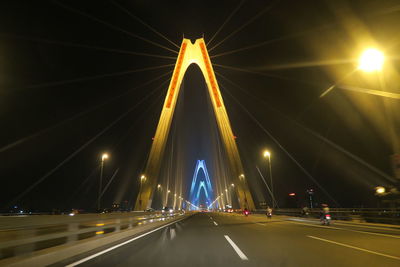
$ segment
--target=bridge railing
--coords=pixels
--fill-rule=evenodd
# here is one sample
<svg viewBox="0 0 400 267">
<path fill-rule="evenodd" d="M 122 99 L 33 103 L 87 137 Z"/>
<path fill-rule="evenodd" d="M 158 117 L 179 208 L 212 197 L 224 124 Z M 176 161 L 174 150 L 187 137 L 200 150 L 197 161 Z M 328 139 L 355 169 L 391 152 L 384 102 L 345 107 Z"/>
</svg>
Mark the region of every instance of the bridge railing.
<svg viewBox="0 0 400 267">
<path fill-rule="evenodd" d="M 330 208 L 330 214 L 333 220 L 340 220 L 362 222 L 378 223 L 393 224 L 400 225 L 400 208 L 387 209 L 371 208 Z M 275 209 L 273 214 L 280 215 L 284 215 L 297 217 L 301 217 L 320 218 L 321 214 L 321 209 L 308 209 L 308 214 L 305 214 L 302 209 L 296 208 L 298 209 Z M 256 211 L 256 213 L 265 213 L 265 210 L 261 209 Z"/>
<path fill-rule="evenodd" d="M 157 212 L 128 212 L 124 213 L 116 212 L 118 213 L 98 214 L 45 215 L 21 216 L 0 216 L 0 260 L 3 259 L 36 251 L 89 238 L 99 238 L 109 233 L 115 233 L 123 230 L 158 221 L 167 220 L 183 214 L 178 212 L 167 213 Z"/>
</svg>

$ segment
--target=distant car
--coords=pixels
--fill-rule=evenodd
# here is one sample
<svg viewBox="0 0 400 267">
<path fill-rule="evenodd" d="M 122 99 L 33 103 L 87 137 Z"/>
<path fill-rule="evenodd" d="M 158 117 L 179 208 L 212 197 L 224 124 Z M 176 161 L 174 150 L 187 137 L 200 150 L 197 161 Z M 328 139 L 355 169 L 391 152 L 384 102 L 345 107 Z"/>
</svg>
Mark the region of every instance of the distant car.
<svg viewBox="0 0 400 267">
<path fill-rule="evenodd" d="M 164 207 L 162 210 L 163 213 L 173 213 L 174 210 L 170 207 Z"/>
<path fill-rule="evenodd" d="M 148 212 L 152 212 L 156 211 L 152 208 L 149 208 L 144 211 Z"/>
</svg>

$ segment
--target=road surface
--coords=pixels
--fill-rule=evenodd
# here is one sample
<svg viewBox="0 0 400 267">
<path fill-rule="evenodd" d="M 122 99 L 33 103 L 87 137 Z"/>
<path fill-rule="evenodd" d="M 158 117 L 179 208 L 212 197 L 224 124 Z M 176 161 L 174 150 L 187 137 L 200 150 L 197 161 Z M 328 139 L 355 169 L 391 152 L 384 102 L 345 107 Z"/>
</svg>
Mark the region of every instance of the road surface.
<svg viewBox="0 0 400 267">
<path fill-rule="evenodd" d="M 191 217 L 155 231 L 146 235 L 128 239 L 66 261 L 58 263 L 55 266 L 128 266 L 286 266 L 400 266 L 400 228 L 389 228 L 370 225 L 353 225 L 341 222 L 334 222 L 330 227 L 319 225 L 316 221 L 282 217 L 268 219 L 260 215 L 251 215 L 247 217 L 236 214 L 212 213 L 198 213 Z"/>
</svg>

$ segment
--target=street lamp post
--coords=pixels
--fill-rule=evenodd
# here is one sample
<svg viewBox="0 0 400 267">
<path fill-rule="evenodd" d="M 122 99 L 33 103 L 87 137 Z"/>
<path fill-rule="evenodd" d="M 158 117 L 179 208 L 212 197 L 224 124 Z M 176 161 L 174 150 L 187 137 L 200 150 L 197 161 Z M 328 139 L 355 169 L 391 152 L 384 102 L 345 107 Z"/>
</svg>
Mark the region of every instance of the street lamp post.
<svg viewBox="0 0 400 267">
<path fill-rule="evenodd" d="M 232 183 L 230 187 L 231 193 L 231 205 L 233 209 L 233 198 L 234 190 L 233 190 L 235 186 L 236 185 Z"/>
<path fill-rule="evenodd" d="M 271 158 L 271 154 L 268 150 L 264 151 L 264 158 L 267 158 L 268 156 L 268 161 L 270 181 L 271 188 L 272 202 L 273 202 L 272 205 L 274 209 L 276 204 L 273 187 L 273 183 L 272 170 Z"/>
<path fill-rule="evenodd" d="M 165 206 L 168 207 L 169 197 L 169 193 L 172 191 L 168 190 L 167 189 L 166 198 L 166 202 Z"/>
<path fill-rule="evenodd" d="M 239 176 L 239 180 L 243 182 L 243 186 L 242 187 L 245 199 L 245 207 L 247 210 L 248 206 L 247 197 L 245 187 L 245 176 L 244 174 L 240 174 Z"/>
<path fill-rule="evenodd" d="M 102 153 L 101 162 L 100 174 L 99 183 L 98 195 L 97 208 L 99 212 L 101 208 L 101 197 L 103 174 L 104 163 L 107 158 L 108 160 L 108 156 L 109 157 L 107 153 L 104 153 L 103 155 Z"/>
<path fill-rule="evenodd" d="M 141 211 L 142 207 L 142 185 L 144 181 L 145 183 L 146 177 L 145 175 L 141 175 L 140 179 L 140 183 L 139 198 L 139 208 Z"/>
<path fill-rule="evenodd" d="M 161 210 L 163 207 L 162 208 L 163 204 L 162 193 L 162 188 L 161 184 L 158 184 L 157 187 L 157 191 L 159 194 L 159 198 L 161 199 L 159 199 L 161 203 Z"/>
</svg>

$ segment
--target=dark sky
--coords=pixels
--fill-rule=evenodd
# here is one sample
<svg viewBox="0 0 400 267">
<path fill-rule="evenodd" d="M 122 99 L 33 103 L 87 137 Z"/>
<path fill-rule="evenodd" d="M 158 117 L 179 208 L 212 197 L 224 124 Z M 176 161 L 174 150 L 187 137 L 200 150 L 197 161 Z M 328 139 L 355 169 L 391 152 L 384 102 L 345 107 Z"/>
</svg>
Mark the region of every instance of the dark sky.
<svg viewBox="0 0 400 267">
<path fill-rule="evenodd" d="M 137 178 L 144 168 L 170 75 L 176 53 L 136 38 L 141 37 L 172 50 L 177 48 L 123 11 L 118 4 L 179 45 L 183 37 L 194 39 L 204 36 L 207 43 L 241 1 L 114 1 L 58 1 L 5 0 L 0 3 L 0 149 L 1 208 L 14 204 L 37 210 L 47 210 L 52 208 L 93 207 L 97 192 L 98 166 L 101 153 L 109 152 L 111 156 L 105 168 L 105 177 L 109 177 L 120 168 L 104 197 L 105 206 L 117 201 L 134 199 L 138 189 Z M 336 89 L 322 99 L 317 98 L 327 88 L 353 71 L 356 66 L 355 60 L 363 49 L 372 46 L 382 49 L 388 59 L 380 82 L 376 74 L 353 73 L 339 84 L 399 93 L 398 56 L 399 47 L 400 7 L 398 1 L 367 0 L 351 1 L 258 1 L 246 0 L 208 46 L 222 43 L 210 51 L 213 63 L 237 69 L 214 66 L 248 177 L 257 202 L 265 201 L 266 193 L 255 167 L 266 168 L 260 152 L 267 147 L 272 153 L 275 188 L 278 201 L 284 205 L 288 193 L 296 191 L 301 199 L 306 189 L 314 188 L 320 201 L 334 203 L 247 114 L 251 114 L 341 206 L 376 205 L 373 188 L 378 185 L 390 185 L 394 183 L 371 169 L 375 168 L 393 177 L 389 157 L 396 152 L 390 134 L 390 127 L 394 124 L 394 134 L 398 137 L 400 128 L 399 101 L 365 94 Z M 193 90 L 205 90 L 204 85 L 190 84 L 189 80 L 202 83 L 201 73 L 191 68 L 185 79 Z M 133 109 L 87 146 L 81 147 L 131 108 Z M 45 176 L 80 148 L 83 149 L 50 175 Z M 262 43 L 254 48 L 218 56 L 236 49 Z M 306 128 L 333 142 L 327 145 Z M 128 51 L 168 57 L 162 58 L 132 54 Z M 305 63 L 308 67 L 292 67 L 296 65 Z M 133 71 L 160 66 L 153 70 Z M 190 129 L 203 124 L 194 122 Z M 26 194 L 13 202 L 26 189 Z M 338 146 L 350 153 L 345 154 Z"/>
</svg>

